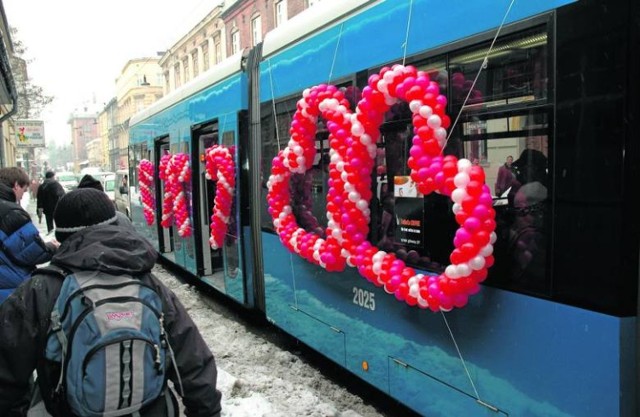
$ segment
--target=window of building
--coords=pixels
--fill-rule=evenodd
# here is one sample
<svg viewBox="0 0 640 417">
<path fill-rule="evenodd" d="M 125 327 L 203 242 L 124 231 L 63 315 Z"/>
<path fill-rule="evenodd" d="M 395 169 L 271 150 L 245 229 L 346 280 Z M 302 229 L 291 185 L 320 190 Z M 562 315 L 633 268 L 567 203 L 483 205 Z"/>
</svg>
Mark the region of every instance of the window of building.
<svg viewBox="0 0 640 417">
<path fill-rule="evenodd" d="M 232 40 L 232 54 L 234 54 L 240 51 L 240 35 L 239 31 L 235 30 L 237 31 L 233 32 L 231 36 Z"/>
<path fill-rule="evenodd" d="M 209 44 L 208 42 L 209 41 L 205 42 L 201 45 L 203 58 L 203 71 L 207 71 L 208 70 L 210 65 L 209 60 Z"/>
<path fill-rule="evenodd" d="M 215 60 L 215 64 L 221 63 L 222 59 L 222 49 L 220 36 L 215 36 L 214 39 L 214 51 L 215 57 L 214 55 Z M 239 38 L 238 40 L 238 46 L 239 44 Z"/>
<path fill-rule="evenodd" d="M 275 13 L 275 26 L 277 27 L 281 25 L 282 23 L 286 22 L 288 17 L 287 14 L 287 1 L 285 0 L 279 0 L 281 1 L 276 1 L 274 9 Z"/>
<path fill-rule="evenodd" d="M 182 84 L 181 78 L 180 65 L 178 64 L 177 63 L 174 67 L 174 80 L 175 88 L 177 88 L 181 86 Z"/>
<path fill-rule="evenodd" d="M 262 41 L 262 36 L 261 17 L 262 16 L 258 15 L 251 20 L 252 36 L 252 46 L 254 46 L 258 44 Z"/>
<path fill-rule="evenodd" d="M 193 76 L 194 78 L 198 76 L 199 72 L 199 64 L 198 55 L 198 51 L 197 49 L 193 51 L 191 55 L 192 59 L 193 72 Z"/>
<path fill-rule="evenodd" d="M 321 2 L 321 0 L 307 0 L 307 3 L 308 7 L 311 7 Z"/>
<path fill-rule="evenodd" d="M 184 57 L 182 62 L 183 64 L 184 81 L 185 83 L 191 79 L 191 74 L 190 70 L 189 59 L 188 55 Z"/>
</svg>

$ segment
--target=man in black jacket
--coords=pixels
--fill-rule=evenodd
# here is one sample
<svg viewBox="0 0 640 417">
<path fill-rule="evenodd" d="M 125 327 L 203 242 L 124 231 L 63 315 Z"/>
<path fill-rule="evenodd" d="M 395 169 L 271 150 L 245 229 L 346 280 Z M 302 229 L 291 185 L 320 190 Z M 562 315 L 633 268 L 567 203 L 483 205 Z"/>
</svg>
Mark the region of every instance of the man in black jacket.
<svg viewBox="0 0 640 417">
<path fill-rule="evenodd" d="M 38 213 L 44 213 L 46 221 L 48 234 L 54 229 L 54 221 L 53 214 L 59 199 L 65 194 L 64 189 L 56 179 L 54 171 L 47 171 L 45 175 L 45 179 L 38 189 L 37 198 L 37 207 Z"/>
<path fill-rule="evenodd" d="M 158 253 L 147 241 L 130 228 L 117 225 L 114 205 L 103 192 L 93 189 L 77 189 L 66 194 L 59 202 L 54 215 L 56 223 L 56 238 L 62 243 L 50 264 L 65 270 L 94 272 L 112 275 L 125 274 L 137 277 L 156 291 L 163 300 L 164 327 L 170 344 L 174 348 L 175 364 L 165 375 L 176 387 L 181 386 L 186 415 L 190 417 L 219 417 L 221 393 L 216 389 L 217 370 L 214 358 L 194 323 L 176 296 L 151 273 Z M 55 417 L 63 417 L 56 411 L 53 390 L 58 381 L 59 370 L 46 360 L 44 354 L 50 322 L 50 315 L 63 282 L 61 278 L 36 272 L 31 279 L 21 286 L 0 308 L 0 416 L 6 415 L 20 396 L 27 390 L 29 377 L 37 369 L 37 383 L 48 412 Z M 157 401 L 159 409 L 142 410 L 140 416 L 172 416 L 162 402 Z"/>
</svg>

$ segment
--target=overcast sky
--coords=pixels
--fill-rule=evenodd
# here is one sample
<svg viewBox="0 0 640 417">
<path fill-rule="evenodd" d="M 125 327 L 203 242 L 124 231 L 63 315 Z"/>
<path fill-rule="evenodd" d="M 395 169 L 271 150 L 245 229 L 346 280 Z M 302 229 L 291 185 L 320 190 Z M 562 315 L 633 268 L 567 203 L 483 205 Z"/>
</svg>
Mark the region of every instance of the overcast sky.
<svg viewBox="0 0 640 417">
<path fill-rule="evenodd" d="M 55 100 L 41 116 L 45 123 L 45 136 L 47 143 L 70 143 L 70 128 L 67 122 L 70 114 L 95 101 L 99 109 L 115 95 L 115 79 L 129 59 L 155 56 L 156 52 L 168 49 L 209 12 L 221 0 L 55 0 L 2 0 L 9 25 L 18 29 L 18 37 L 27 49 L 25 58 L 32 61 L 28 66 L 29 75 L 33 83 L 44 88 L 46 94 L 54 96 Z"/>
</svg>

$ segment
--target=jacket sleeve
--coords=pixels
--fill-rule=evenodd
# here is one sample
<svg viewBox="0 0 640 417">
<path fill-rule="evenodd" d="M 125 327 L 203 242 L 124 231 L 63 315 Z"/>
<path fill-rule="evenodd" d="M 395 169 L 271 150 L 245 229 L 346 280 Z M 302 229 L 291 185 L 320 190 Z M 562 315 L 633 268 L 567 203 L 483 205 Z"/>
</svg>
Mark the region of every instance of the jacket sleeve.
<svg viewBox="0 0 640 417">
<path fill-rule="evenodd" d="M 29 388 L 29 380 L 32 375 L 43 349 L 53 301 L 38 302 L 37 300 L 55 300 L 55 295 L 51 294 L 51 287 L 43 284 L 42 278 L 35 277 L 19 287 L 7 300 L 0 304 L 0 416 L 9 415 L 9 411 L 16 402 L 21 400 Z"/>
<path fill-rule="evenodd" d="M 165 326 L 173 352 L 184 392 L 180 392 L 180 383 L 173 367 L 169 375 L 177 391 L 181 395 L 185 409 L 186 417 L 219 417 L 221 410 L 221 393 L 216 389 L 217 377 L 217 370 L 214 357 L 205 342 L 195 324 L 184 307 L 172 291 L 167 288 L 155 279 L 161 294 L 165 300 Z"/>
<path fill-rule="evenodd" d="M 49 261 L 55 252 L 55 246 L 45 244 L 34 224 L 29 219 L 20 229 L 8 236 L 4 243 L 5 249 L 5 253 L 15 264 L 23 267 L 34 268 L 38 265 Z"/>
</svg>

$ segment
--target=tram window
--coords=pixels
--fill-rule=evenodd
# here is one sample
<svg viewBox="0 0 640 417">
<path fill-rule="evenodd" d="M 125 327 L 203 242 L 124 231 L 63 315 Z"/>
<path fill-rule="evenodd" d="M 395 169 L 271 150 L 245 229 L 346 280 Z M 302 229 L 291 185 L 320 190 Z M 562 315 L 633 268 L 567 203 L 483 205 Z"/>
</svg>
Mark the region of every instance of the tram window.
<svg viewBox="0 0 640 417">
<path fill-rule="evenodd" d="M 233 131 L 227 131 L 222 134 L 222 145 L 229 147 L 234 146 L 235 144 L 235 135 Z"/>
<path fill-rule="evenodd" d="M 453 109 L 459 109 L 464 100 L 468 98 L 464 108 L 475 111 L 490 110 L 498 106 L 517 105 L 546 101 L 548 93 L 547 58 L 547 32 L 537 29 L 498 41 L 489 53 L 489 45 L 451 55 L 449 66 L 451 85 L 450 103 Z M 476 75 L 483 64 L 487 56 L 487 66 L 480 73 L 475 84 Z"/>
<path fill-rule="evenodd" d="M 131 145 L 129 149 L 130 166 L 137 168 L 130 170 L 131 177 L 129 183 L 130 187 L 135 187 L 135 191 L 138 192 L 139 191 L 138 178 L 138 167 L 141 160 L 148 158 L 148 152 L 146 144 Z"/>
<path fill-rule="evenodd" d="M 483 167 L 486 174 L 486 181 L 494 197 L 498 238 L 494 246 L 495 264 L 489 272 L 488 284 L 544 296 L 551 296 L 551 282 L 548 270 L 548 251 L 550 247 L 550 219 L 551 201 L 549 155 L 551 107 L 547 100 L 547 62 L 546 33 L 538 29 L 497 41 L 490 54 L 488 45 L 452 55 L 450 59 L 451 107 L 453 114 L 460 113 L 459 121 L 452 132 L 458 154 Z M 474 86 L 473 82 L 488 53 L 488 65 L 480 74 Z"/>
</svg>

